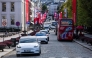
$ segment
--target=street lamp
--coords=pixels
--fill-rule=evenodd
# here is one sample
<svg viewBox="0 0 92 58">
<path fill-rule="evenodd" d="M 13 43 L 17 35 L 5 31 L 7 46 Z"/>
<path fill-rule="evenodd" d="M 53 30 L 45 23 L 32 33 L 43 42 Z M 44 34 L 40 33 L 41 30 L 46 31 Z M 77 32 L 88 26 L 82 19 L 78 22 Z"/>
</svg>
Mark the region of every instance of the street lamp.
<svg viewBox="0 0 92 58">
<path fill-rule="evenodd" d="M 26 18 L 25 13 L 26 15 L 25 11 L 26 5 L 25 7 L 26 3 L 25 0 L 24 1 L 24 29 L 23 33 L 26 34 Z"/>
</svg>

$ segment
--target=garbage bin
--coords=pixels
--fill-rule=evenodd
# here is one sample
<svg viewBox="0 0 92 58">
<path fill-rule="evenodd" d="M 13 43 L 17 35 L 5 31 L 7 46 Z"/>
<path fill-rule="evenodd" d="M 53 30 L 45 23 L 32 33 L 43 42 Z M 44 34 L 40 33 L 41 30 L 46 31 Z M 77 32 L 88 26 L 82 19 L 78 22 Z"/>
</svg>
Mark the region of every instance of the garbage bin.
<svg viewBox="0 0 92 58">
<path fill-rule="evenodd" d="M 11 40 L 13 43 L 12 42 L 12 47 L 16 47 L 16 38 L 11 38 Z"/>
</svg>

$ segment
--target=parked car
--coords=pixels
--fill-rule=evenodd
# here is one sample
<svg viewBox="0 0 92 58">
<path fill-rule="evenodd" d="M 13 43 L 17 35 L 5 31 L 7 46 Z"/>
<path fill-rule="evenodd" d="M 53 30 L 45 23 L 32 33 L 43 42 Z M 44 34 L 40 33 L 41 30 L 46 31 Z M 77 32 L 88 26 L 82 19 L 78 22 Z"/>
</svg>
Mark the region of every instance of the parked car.
<svg viewBox="0 0 92 58">
<path fill-rule="evenodd" d="M 50 33 L 46 30 L 40 30 L 40 32 L 45 32 L 48 38 L 48 42 L 49 40 L 49 35 Z"/>
<path fill-rule="evenodd" d="M 41 47 L 39 42 L 36 36 L 23 36 L 25 37 L 21 37 L 17 46 L 16 47 L 16 55 L 17 57 L 21 55 L 22 54 L 36 54 L 40 55 L 41 53 Z"/>
<path fill-rule="evenodd" d="M 48 39 L 49 41 L 48 37 L 45 32 L 38 32 L 34 35 L 37 36 L 38 40 L 42 42 L 46 42 L 44 43 L 48 44 Z"/>
</svg>

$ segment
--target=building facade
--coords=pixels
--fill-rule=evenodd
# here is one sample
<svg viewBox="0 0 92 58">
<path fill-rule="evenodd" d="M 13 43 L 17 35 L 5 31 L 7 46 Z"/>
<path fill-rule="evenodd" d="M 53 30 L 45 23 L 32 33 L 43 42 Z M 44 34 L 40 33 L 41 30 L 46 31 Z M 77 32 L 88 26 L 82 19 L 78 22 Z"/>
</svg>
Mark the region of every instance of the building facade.
<svg viewBox="0 0 92 58">
<path fill-rule="evenodd" d="M 30 10 L 29 5 L 30 7 L 29 3 L 30 4 L 29 0 L 0 0 L 0 27 L 4 27 L 4 25 L 2 23 L 5 19 L 6 23 L 5 27 L 11 27 L 16 28 L 17 26 L 16 27 L 16 22 L 20 22 L 19 28 L 20 27 L 23 31 L 26 27 L 26 22 L 28 22 L 30 18 L 30 11 L 29 13 Z"/>
<path fill-rule="evenodd" d="M 51 4 L 48 9 L 49 10 L 48 13 L 50 15 L 54 15 L 55 11 L 56 13 L 57 11 L 58 4 Z"/>
</svg>

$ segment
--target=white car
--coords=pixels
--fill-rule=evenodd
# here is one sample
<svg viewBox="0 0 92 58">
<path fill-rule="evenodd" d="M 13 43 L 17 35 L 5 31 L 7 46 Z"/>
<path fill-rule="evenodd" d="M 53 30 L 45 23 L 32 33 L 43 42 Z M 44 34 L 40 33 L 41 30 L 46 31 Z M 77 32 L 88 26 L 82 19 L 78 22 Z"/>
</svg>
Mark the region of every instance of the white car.
<svg viewBox="0 0 92 58">
<path fill-rule="evenodd" d="M 46 30 L 41 30 L 38 32 L 45 32 L 48 38 L 48 42 L 49 40 L 49 35 L 50 33 Z"/>
<path fill-rule="evenodd" d="M 41 48 L 40 43 L 37 38 L 36 36 L 23 36 L 25 37 L 21 37 L 17 46 L 16 47 L 16 55 L 17 57 L 21 55 L 22 54 L 36 54 L 40 55 L 41 53 Z"/>
<path fill-rule="evenodd" d="M 37 39 L 42 42 L 46 42 L 44 43 L 48 44 L 48 40 L 47 36 L 37 36 Z"/>
<path fill-rule="evenodd" d="M 50 25 L 44 25 L 43 27 L 45 31 L 46 29 L 49 33 L 50 27 Z"/>
<path fill-rule="evenodd" d="M 44 43 L 48 44 L 48 39 L 49 41 L 48 37 L 45 32 L 38 32 L 34 35 L 37 36 L 37 39 L 42 42 L 46 42 Z"/>
</svg>

